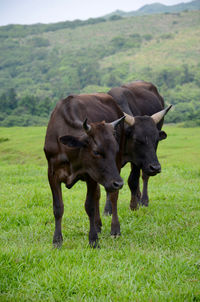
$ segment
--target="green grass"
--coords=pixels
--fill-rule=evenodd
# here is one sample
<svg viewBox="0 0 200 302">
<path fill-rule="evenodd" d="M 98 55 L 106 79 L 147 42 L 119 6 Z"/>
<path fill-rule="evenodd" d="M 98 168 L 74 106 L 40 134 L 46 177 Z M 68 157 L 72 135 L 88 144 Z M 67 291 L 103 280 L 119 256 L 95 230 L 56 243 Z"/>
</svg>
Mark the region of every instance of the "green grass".
<svg viewBox="0 0 200 302">
<path fill-rule="evenodd" d="M 103 228 L 100 237 L 101 249 L 92 250 L 88 245 L 88 237 L 89 221 L 84 209 L 84 202 L 86 189 L 84 183 L 78 182 L 72 190 L 63 189 L 65 204 L 65 211 L 63 219 L 63 232 L 64 238 L 63 247 L 58 250 L 52 248 L 52 239 L 54 228 L 51 193 L 47 181 L 46 161 L 43 154 L 44 128 L 0 128 L 0 243 L 0 301 L 125 301 L 200 301 L 200 260 L 199 256 L 200 214 L 200 128 L 187 129 L 169 126 L 164 128 L 168 135 L 167 140 L 160 143 L 158 151 L 163 173 L 150 179 L 149 193 L 150 197 L 150 204 L 148 208 L 141 208 L 136 212 L 130 212 L 129 207 L 130 194 L 126 184 L 120 193 L 119 204 L 119 214 L 122 236 L 117 238 L 110 237 L 110 228 L 111 218 L 102 216 Z M 129 169 L 128 165 L 122 172 L 123 178 L 127 180 Z M 101 214 L 103 211 L 105 193 L 102 189 Z"/>
</svg>

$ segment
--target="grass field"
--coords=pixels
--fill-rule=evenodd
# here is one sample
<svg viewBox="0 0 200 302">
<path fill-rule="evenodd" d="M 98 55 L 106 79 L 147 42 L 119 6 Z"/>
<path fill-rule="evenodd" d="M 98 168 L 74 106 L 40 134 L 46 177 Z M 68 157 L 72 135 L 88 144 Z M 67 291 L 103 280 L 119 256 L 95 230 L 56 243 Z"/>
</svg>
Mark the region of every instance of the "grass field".
<svg viewBox="0 0 200 302">
<path fill-rule="evenodd" d="M 160 143 L 158 151 L 163 173 L 150 179 L 149 193 L 150 197 L 150 204 L 148 208 L 141 208 L 136 212 L 130 212 L 129 207 L 130 194 L 126 184 L 120 192 L 119 205 L 119 214 L 122 235 L 117 238 L 110 238 L 110 228 L 111 218 L 102 216 L 103 228 L 100 237 L 101 249 L 92 250 L 88 245 L 88 239 L 89 221 L 84 209 L 84 202 L 86 189 L 84 183 L 78 182 L 73 189 L 69 190 L 63 188 L 65 204 L 65 211 L 63 221 L 63 232 L 64 238 L 63 247 L 58 250 L 52 248 L 52 239 L 54 228 L 51 193 L 47 182 L 46 161 L 43 154 L 43 142 L 46 128 L 0 128 L 0 243 L 0 301 L 117 301 L 200 301 L 200 128 L 186 129 L 166 125 L 165 130 L 168 134 L 168 139 Z M 129 169 L 128 165 L 122 172 L 123 178 L 127 180 Z M 105 193 L 102 189 L 101 208 L 101 214 L 103 211 Z"/>
</svg>

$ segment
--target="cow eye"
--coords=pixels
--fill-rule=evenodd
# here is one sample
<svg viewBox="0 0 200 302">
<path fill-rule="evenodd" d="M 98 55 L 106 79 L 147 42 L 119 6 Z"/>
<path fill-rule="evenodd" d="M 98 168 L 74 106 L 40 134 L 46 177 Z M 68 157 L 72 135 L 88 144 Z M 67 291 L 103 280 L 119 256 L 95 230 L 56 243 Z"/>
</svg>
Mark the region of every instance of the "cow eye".
<svg viewBox="0 0 200 302">
<path fill-rule="evenodd" d="M 93 150 L 93 154 L 96 156 L 101 156 L 103 155 L 99 152 L 95 150 Z"/>
</svg>

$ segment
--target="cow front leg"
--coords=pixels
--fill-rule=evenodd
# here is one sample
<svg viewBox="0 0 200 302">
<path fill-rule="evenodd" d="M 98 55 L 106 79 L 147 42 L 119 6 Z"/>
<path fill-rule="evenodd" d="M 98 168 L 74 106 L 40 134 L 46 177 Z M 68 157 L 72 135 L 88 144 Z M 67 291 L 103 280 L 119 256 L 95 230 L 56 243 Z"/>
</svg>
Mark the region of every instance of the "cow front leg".
<svg viewBox="0 0 200 302">
<path fill-rule="evenodd" d="M 51 188 L 53 199 L 53 211 L 55 219 L 55 230 L 53 238 L 53 243 L 55 247 L 60 247 L 62 244 L 63 239 L 61 227 L 62 218 L 64 211 L 64 206 L 62 198 L 61 185 L 60 181 L 59 181 L 53 176 L 48 173 L 49 181 L 50 186 Z"/>
<path fill-rule="evenodd" d="M 131 191 L 131 195 L 130 208 L 132 210 L 136 210 L 139 208 L 140 200 L 141 195 L 139 186 L 140 170 L 140 169 L 135 166 L 136 165 L 131 164 L 131 172 L 128 179 L 128 184 Z"/>
<path fill-rule="evenodd" d="M 143 190 L 141 199 L 141 203 L 142 205 L 147 207 L 149 203 L 148 190 L 148 184 L 149 176 L 144 173 L 142 173 L 143 185 Z"/>
<path fill-rule="evenodd" d="M 86 182 L 87 184 L 87 195 L 85 203 L 85 209 L 87 214 L 89 218 L 90 225 L 89 236 L 89 243 L 91 247 L 96 248 L 98 245 L 98 237 L 97 230 L 95 224 L 96 203 L 96 199 L 98 187 L 98 184 L 93 180 L 89 177 L 88 178 Z"/>
<path fill-rule="evenodd" d="M 104 215 L 112 215 L 113 213 L 113 203 L 115 207 L 117 212 L 117 206 L 118 192 L 113 193 L 114 195 L 111 193 L 106 192 L 106 201 L 104 209 Z M 122 154 L 118 153 L 117 158 L 117 162 L 116 162 L 119 173 L 120 173 L 121 168 L 121 164 L 122 158 L 121 160 L 121 155 Z M 117 233 L 120 232 L 119 222 L 118 221 L 118 225 L 116 229 L 118 228 L 119 230 L 118 229 Z M 118 218 L 116 213 L 116 222 Z M 115 196 L 113 197 L 111 199 L 111 196 Z M 115 200 L 116 197 L 116 202 Z M 114 227 L 113 228 L 114 230 Z M 112 231 L 111 232 L 112 234 Z"/>
<path fill-rule="evenodd" d="M 100 188 L 99 184 L 97 184 L 97 188 L 95 194 L 95 223 L 96 229 L 98 233 L 101 233 L 102 222 L 100 216 L 99 204 L 100 196 Z"/>
<path fill-rule="evenodd" d="M 109 194 L 111 203 L 112 205 L 112 214 L 111 231 L 111 235 L 116 236 L 121 234 L 120 231 L 120 225 L 118 217 L 117 208 L 118 193 L 120 193 L 117 191 Z"/>
<path fill-rule="evenodd" d="M 106 192 L 107 196 L 106 197 L 106 201 L 104 209 L 104 215 L 112 215 L 112 205 L 110 199 L 109 193 Z"/>
</svg>

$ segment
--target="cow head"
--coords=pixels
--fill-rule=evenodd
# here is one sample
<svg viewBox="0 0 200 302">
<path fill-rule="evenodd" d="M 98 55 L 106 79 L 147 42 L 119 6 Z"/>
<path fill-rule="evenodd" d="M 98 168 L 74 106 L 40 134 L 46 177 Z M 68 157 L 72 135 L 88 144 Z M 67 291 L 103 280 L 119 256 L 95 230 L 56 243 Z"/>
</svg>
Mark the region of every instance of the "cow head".
<svg viewBox="0 0 200 302">
<path fill-rule="evenodd" d="M 145 172 L 147 175 L 152 176 L 157 174 L 161 172 L 161 167 L 156 154 L 157 147 L 160 140 L 166 139 L 167 135 L 164 131 L 158 131 L 157 125 L 172 106 L 169 107 L 151 116 L 137 116 L 135 117 L 125 114 L 125 121 L 130 126 L 126 128 L 126 141 L 124 155 L 125 161 L 130 161 Z"/>
<path fill-rule="evenodd" d="M 87 174 L 94 180 L 99 183 L 103 185 L 108 192 L 112 192 L 120 189 L 123 185 L 123 181 L 119 174 L 116 162 L 119 149 L 119 145 L 115 137 L 115 131 L 120 129 L 116 127 L 123 121 L 124 117 L 123 117 L 111 123 L 101 122 L 88 124 L 86 119 L 83 123 L 84 134 L 81 137 L 67 136 L 60 137 L 60 142 L 65 145 L 66 150 L 72 172 L 77 175 L 80 173 L 83 174 Z"/>
</svg>

